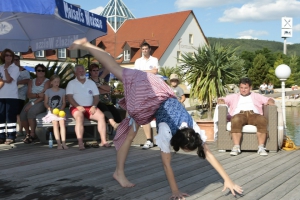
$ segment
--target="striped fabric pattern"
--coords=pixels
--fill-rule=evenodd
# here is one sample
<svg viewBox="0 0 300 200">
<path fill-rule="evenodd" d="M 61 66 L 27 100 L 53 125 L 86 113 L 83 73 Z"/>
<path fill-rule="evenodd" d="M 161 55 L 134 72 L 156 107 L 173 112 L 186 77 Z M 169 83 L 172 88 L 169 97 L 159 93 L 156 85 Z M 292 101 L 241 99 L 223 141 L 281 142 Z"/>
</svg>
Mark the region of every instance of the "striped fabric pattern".
<svg viewBox="0 0 300 200">
<path fill-rule="evenodd" d="M 144 72 L 139 70 L 127 69 L 123 69 L 123 73 L 124 97 L 119 101 L 119 105 L 128 112 L 129 116 L 135 120 L 138 125 L 142 125 L 151 122 L 154 117 L 154 115 L 161 103 L 170 98 L 174 98 L 174 92 L 162 79 L 158 77 L 153 74 Z M 114 144 L 117 150 L 119 150 L 126 138 L 129 132 L 130 128 L 129 124 L 130 118 L 125 118 L 120 124 L 117 130 L 116 135 L 114 139 Z"/>
</svg>

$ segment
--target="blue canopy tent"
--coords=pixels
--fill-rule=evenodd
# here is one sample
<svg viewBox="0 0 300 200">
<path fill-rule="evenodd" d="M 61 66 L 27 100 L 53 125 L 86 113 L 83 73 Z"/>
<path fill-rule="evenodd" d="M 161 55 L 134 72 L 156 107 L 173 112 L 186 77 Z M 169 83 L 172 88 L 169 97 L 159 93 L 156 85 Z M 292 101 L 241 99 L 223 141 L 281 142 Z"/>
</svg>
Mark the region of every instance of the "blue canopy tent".
<svg viewBox="0 0 300 200">
<path fill-rule="evenodd" d="M 6 0 L 8 1 L 1 0 L 0 5 L 0 51 L 6 48 L 20 52 L 27 52 L 30 46 L 33 52 L 34 51 L 50 49 L 56 49 L 69 47 L 75 39 L 86 37 L 89 42 L 107 33 L 106 18 L 87 11 L 61 0 Z"/>
<path fill-rule="evenodd" d="M 35 73 L 35 68 L 33 67 L 27 66 L 23 66 L 26 70 L 30 72 Z"/>
</svg>

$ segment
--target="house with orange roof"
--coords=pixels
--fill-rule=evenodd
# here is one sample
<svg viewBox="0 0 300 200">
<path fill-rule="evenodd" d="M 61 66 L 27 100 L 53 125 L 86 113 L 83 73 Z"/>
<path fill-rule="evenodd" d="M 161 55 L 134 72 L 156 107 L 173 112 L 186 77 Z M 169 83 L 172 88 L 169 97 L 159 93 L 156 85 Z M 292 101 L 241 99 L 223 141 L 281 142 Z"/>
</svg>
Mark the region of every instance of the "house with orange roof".
<svg viewBox="0 0 300 200">
<path fill-rule="evenodd" d="M 152 56 L 158 58 L 160 67 L 173 67 L 181 65 L 180 59 L 183 53 L 192 53 L 200 46 L 207 45 L 208 41 L 205 36 L 192 10 L 178 12 L 140 18 L 135 17 L 121 0 L 110 0 L 100 15 L 107 17 L 107 35 L 95 39 L 92 43 L 105 50 L 112 55 L 121 66 L 130 68 L 134 66 L 134 61 L 143 55 L 140 49 L 141 44 L 145 42 L 150 44 L 152 52 Z M 47 64 L 50 61 L 56 61 L 63 62 L 70 58 L 74 58 L 84 57 L 88 52 L 76 50 L 77 51 L 70 51 L 67 49 L 57 49 L 55 50 L 45 50 L 34 52 L 30 50 L 28 52 L 20 53 L 22 60 L 20 65 L 27 66 L 34 66 L 39 63 Z"/>
</svg>

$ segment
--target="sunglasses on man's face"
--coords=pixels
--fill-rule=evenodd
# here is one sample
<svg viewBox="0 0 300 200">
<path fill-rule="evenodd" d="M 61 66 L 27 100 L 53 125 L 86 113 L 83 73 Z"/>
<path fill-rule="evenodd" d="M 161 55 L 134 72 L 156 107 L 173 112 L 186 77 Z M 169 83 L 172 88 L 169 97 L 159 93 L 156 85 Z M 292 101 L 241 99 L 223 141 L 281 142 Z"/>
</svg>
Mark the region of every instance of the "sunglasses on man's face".
<svg viewBox="0 0 300 200">
<path fill-rule="evenodd" d="M 45 70 L 37 70 L 37 72 L 45 72 Z"/>
<path fill-rule="evenodd" d="M 94 72 L 98 72 L 100 70 L 91 70 Z"/>
</svg>

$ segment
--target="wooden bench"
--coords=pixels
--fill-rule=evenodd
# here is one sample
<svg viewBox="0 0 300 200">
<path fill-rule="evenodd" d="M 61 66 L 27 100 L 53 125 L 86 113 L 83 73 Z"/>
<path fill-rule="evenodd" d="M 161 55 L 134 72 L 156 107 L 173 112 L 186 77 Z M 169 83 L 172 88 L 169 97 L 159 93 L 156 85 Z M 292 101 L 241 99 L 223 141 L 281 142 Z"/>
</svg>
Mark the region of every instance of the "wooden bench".
<svg viewBox="0 0 300 200">
<path fill-rule="evenodd" d="M 47 123 L 43 122 L 42 118 L 46 116 L 47 112 L 43 112 L 45 113 L 41 113 L 36 116 L 36 120 L 37 124 L 36 129 L 36 134 L 40 140 L 41 143 L 47 143 L 47 129 L 53 127 L 52 123 Z M 97 122 L 92 120 L 87 120 L 89 119 L 84 118 L 84 126 L 93 126 L 93 138 L 83 138 L 86 139 L 90 139 L 95 140 L 99 139 L 99 136 L 97 128 Z M 65 123 L 66 127 L 70 127 L 75 126 L 76 122 L 74 118 L 72 116 L 68 108 L 67 107 L 64 111 L 66 112 L 66 118 Z M 71 139 L 67 137 L 66 139 L 68 142 L 73 141 L 77 141 L 76 137 Z M 109 128 L 107 127 L 108 129 L 106 130 L 109 130 Z"/>
<path fill-rule="evenodd" d="M 43 112 L 45 113 L 38 114 L 36 117 L 37 126 L 36 127 L 36 134 L 40 140 L 41 143 L 48 143 L 47 136 L 47 129 L 53 127 L 52 123 L 47 123 L 43 122 L 42 118 L 46 116 L 47 112 Z M 98 140 L 99 138 L 99 134 L 97 128 L 97 122 L 95 121 L 84 118 L 84 124 L 83 124 L 85 128 L 84 140 Z M 68 108 L 64 110 L 66 114 L 66 119 L 65 124 L 67 128 L 70 127 L 74 127 L 76 123 L 75 119 L 72 116 Z M 108 123 L 106 123 L 106 128 L 107 138 L 108 140 L 112 140 L 114 136 L 113 131 L 113 127 Z M 68 131 L 66 139 L 68 143 L 69 142 L 77 141 L 76 134 L 74 133 L 75 138 L 68 138 Z M 126 110 L 118 109 L 122 119 L 124 119 L 126 114 Z M 92 131 L 93 137 L 85 137 L 86 135 L 90 135 L 87 131 L 88 127 L 93 127 Z"/>
</svg>

